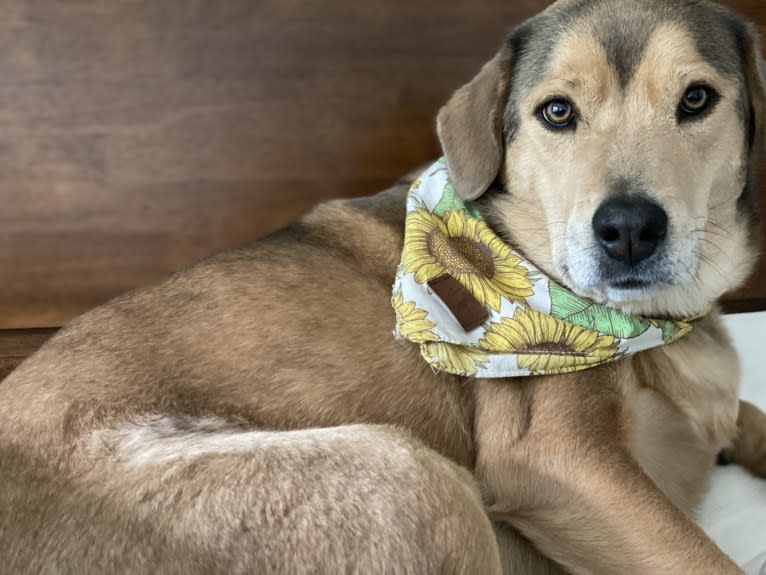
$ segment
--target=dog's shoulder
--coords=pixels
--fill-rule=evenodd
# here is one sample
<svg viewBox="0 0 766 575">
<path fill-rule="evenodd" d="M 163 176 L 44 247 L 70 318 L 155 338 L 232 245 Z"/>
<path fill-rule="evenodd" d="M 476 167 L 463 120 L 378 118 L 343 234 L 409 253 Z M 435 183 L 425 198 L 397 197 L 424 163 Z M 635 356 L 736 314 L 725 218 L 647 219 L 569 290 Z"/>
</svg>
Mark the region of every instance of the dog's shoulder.
<svg viewBox="0 0 766 575">
<path fill-rule="evenodd" d="M 315 233 L 332 236 L 334 232 L 341 231 L 353 232 L 358 231 L 369 232 L 382 231 L 391 232 L 400 239 L 403 234 L 405 215 L 405 204 L 409 186 L 405 182 L 399 183 L 388 189 L 371 196 L 333 200 L 320 204 L 303 217 L 297 225 L 303 229 L 309 228 Z"/>
<path fill-rule="evenodd" d="M 372 196 L 348 199 L 333 200 L 319 205 L 284 231 L 283 239 L 317 246 L 342 258 L 352 261 L 355 268 L 368 275 L 380 277 L 390 287 L 401 254 L 403 243 L 406 199 L 409 186 L 404 182 Z"/>
</svg>

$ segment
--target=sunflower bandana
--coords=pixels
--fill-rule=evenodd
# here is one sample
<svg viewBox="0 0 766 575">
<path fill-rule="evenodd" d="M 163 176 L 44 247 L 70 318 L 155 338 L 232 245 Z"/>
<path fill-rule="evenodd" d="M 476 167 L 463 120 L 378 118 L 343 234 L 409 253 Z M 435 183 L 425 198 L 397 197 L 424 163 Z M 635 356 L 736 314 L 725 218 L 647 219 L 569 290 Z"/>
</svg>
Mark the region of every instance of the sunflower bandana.
<svg viewBox="0 0 766 575">
<path fill-rule="evenodd" d="M 422 355 L 435 370 L 466 376 L 496 378 L 569 373 L 597 366 L 677 340 L 692 331 L 693 321 L 657 320 L 629 315 L 580 297 L 549 278 L 496 235 L 482 218 L 478 210 L 458 197 L 450 180 L 446 162 L 442 159 L 430 167 L 412 186 L 408 197 L 404 247 L 393 290 L 392 302 L 397 318 L 395 337 L 419 344 Z"/>
</svg>

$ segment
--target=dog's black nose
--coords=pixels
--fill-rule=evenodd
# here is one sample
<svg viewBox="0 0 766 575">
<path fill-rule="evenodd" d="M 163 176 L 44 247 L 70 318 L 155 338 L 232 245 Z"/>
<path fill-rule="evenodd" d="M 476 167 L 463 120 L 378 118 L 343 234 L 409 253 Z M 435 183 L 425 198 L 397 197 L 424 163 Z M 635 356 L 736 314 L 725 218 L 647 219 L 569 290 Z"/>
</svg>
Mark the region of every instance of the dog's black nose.
<svg viewBox="0 0 766 575">
<path fill-rule="evenodd" d="M 596 212 L 592 221 L 593 229 L 597 240 L 610 258 L 632 266 L 636 265 L 650 257 L 656 250 L 659 243 L 667 235 L 668 218 L 666 212 L 656 203 L 643 197 L 627 197 L 621 196 L 609 200 L 602 204 Z"/>
</svg>

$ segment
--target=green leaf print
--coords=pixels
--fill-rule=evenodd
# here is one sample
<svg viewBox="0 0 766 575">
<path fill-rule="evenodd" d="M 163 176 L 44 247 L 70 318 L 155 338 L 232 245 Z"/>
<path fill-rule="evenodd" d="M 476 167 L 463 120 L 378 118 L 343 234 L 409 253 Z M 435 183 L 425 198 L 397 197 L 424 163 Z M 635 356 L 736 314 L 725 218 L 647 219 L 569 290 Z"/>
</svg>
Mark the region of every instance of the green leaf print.
<svg viewBox="0 0 766 575">
<path fill-rule="evenodd" d="M 689 322 L 683 321 L 663 320 L 661 321 L 653 322 L 656 326 L 660 328 L 662 332 L 663 341 L 666 343 L 671 343 L 687 335 L 692 330 L 692 326 Z"/>
<path fill-rule="evenodd" d="M 476 219 L 483 220 L 483 216 L 477 206 L 472 203 L 466 203 L 457 195 L 452 183 L 448 182 L 444 188 L 443 195 L 433 211 L 436 216 L 443 217 L 449 210 L 465 210 L 465 214 L 469 217 Z"/>
<path fill-rule="evenodd" d="M 469 202 L 465 204 L 465 209 L 468 216 L 479 220 L 483 220 L 483 217 L 478 207 L 474 204 Z"/>
<path fill-rule="evenodd" d="M 456 193 L 454 187 L 451 183 L 447 183 L 444 188 L 442 197 L 432 212 L 442 218 L 447 211 L 455 208 L 456 198 Z"/>
<path fill-rule="evenodd" d="M 682 330 L 678 325 L 674 323 L 669 321 L 661 322 L 661 327 L 663 340 L 667 343 L 673 341 L 678 333 Z"/>
<path fill-rule="evenodd" d="M 585 328 L 594 329 L 604 334 L 623 339 L 635 338 L 648 330 L 651 322 L 642 318 L 634 317 L 581 298 L 551 281 L 550 287 L 551 306 L 551 315 L 559 319 L 565 320 Z"/>
</svg>

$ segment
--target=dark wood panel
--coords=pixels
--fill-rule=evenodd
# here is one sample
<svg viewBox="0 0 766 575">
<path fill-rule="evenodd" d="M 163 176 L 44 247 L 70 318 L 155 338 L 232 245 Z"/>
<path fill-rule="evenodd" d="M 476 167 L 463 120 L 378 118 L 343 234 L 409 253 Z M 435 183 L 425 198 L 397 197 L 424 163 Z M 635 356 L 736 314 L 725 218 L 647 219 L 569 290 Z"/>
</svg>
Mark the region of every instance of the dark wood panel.
<svg viewBox="0 0 766 575">
<path fill-rule="evenodd" d="M 495 50 L 508 24 L 534 12 L 539 2 L 486 2 L 477 21 L 474 2 L 463 0 L 444 5 L 403 1 L 351 2 L 144 0 L 104 2 L 91 1 L 11 0 L 4 2 L 0 30 L 0 308 L 0 328 L 56 325 L 117 293 L 154 280 L 208 254 L 258 238 L 291 220 L 325 198 L 374 193 L 404 172 L 436 155 L 431 118 L 441 102 Z"/>
<path fill-rule="evenodd" d="M 766 225 L 762 241 L 764 255 L 759 262 L 757 268 L 745 287 L 727 298 L 726 306 L 727 310 L 734 312 L 762 310 L 766 310 Z M 758 24 L 762 35 L 766 36 L 766 3 L 762 0 L 725 0 L 724 3 L 738 10 Z M 766 164 L 765 160 L 760 167 L 760 198 L 761 210 L 766 216 Z"/>
<path fill-rule="evenodd" d="M 225 248 L 249 242 L 281 226 L 324 198 L 374 193 L 406 171 L 437 156 L 432 119 L 439 106 L 493 54 L 507 29 L 549 3 L 543 0 L 436 1 L 265 0 L 257 1 L 151 0 L 5 0 L 0 21 L 0 255 L 0 328 L 54 326 L 118 293 L 155 280 L 195 260 Z M 750 289 L 739 295 L 752 301 L 766 296 L 766 267 Z M 734 2 L 765 24 L 766 12 L 761 2 Z"/>
<path fill-rule="evenodd" d="M 31 330 L 0 330 L 0 382 L 27 357 L 35 351 L 47 341 L 55 332 L 55 330 L 49 329 L 35 329 Z"/>
</svg>

